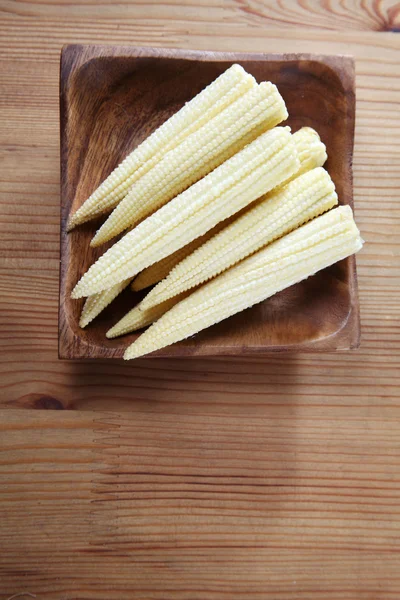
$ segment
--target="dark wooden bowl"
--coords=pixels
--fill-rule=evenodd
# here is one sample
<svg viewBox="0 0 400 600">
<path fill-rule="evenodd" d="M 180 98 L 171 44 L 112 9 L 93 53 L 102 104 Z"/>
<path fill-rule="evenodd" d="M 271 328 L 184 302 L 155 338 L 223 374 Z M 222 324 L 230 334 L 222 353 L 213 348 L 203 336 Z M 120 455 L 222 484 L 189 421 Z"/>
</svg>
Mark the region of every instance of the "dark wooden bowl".
<svg viewBox="0 0 400 600">
<path fill-rule="evenodd" d="M 138 334 L 134 333 L 115 340 L 107 340 L 104 332 L 144 296 L 127 290 L 83 331 L 78 324 L 83 301 L 70 300 L 70 292 L 80 277 L 105 249 L 90 249 L 89 243 L 100 221 L 85 224 L 67 235 L 66 224 L 70 213 L 75 211 L 118 163 L 152 131 L 234 62 L 240 63 L 260 81 L 268 79 L 277 85 L 285 100 L 290 116 L 288 123 L 294 131 L 305 125 L 315 127 L 326 145 L 329 157 L 326 166 L 335 183 L 341 204 L 352 204 L 352 158 L 355 114 L 354 67 L 352 58 L 340 56 L 280 55 L 201 52 L 143 48 L 72 45 L 63 49 L 61 57 L 60 88 L 61 152 L 61 258 L 60 279 L 59 358 L 119 358 Z M 357 347 L 359 343 L 359 315 L 355 260 L 351 257 L 282 292 L 267 300 L 208 329 L 189 339 L 157 352 L 152 356 L 233 355 L 289 350 L 341 350 Z"/>
</svg>

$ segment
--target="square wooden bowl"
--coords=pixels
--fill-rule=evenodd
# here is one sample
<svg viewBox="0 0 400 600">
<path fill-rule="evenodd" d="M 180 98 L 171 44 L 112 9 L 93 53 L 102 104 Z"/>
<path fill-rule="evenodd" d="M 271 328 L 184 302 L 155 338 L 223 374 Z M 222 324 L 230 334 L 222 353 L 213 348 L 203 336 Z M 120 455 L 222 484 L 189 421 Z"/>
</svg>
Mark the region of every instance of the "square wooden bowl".
<svg viewBox="0 0 400 600">
<path fill-rule="evenodd" d="M 121 358 L 127 346 L 138 336 L 137 332 L 111 341 L 104 333 L 144 295 L 127 290 L 83 331 L 78 324 L 83 301 L 72 301 L 69 294 L 79 278 L 105 249 L 90 249 L 89 242 L 101 221 L 91 222 L 66 234 L 66 224 L 70 213 L 75 211 L 118 163 L 159 125 L 233 63 L 238 62 L 259 81 L 270 80 L 277 85 L 286 103 L 290 116 L 288 123 L 294 131 L 306 125 L 315 127 L 326 145 L 329 157 L 326 167 L 335 183 L 341 204 L 352 204 L 352 158 L 355 115 L 354 66 L 351 58 L 341 56 L 281 55 L 204 52 L 126 47 L 72 45 L 64 48 L 61 57 L 60 84 L 61 158 L 61 253 L 59 331 L 59 358 Z M 359 343 L 359 314 L 355 260 L 352 256 L 267 300 L 208 329 L 189 339 L 156 352 L 151 356 L 236 355 L 288 350 L 322 351 L 355 348 Z"/>
</svg>

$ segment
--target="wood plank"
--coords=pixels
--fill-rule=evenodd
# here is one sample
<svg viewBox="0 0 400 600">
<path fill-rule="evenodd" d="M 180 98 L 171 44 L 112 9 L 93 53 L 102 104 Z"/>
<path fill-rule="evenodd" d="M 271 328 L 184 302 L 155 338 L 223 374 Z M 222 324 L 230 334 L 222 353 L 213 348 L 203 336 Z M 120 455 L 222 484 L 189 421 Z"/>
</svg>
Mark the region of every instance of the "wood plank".
<svg viewBox="0 0 400 600">
<path fill-rule="evenodd" d="M 232 23 L 218 20 L 210 23 L 197 20 L 189 22 L 181 21 L 166 24 L 162 21 L 158 22 L 141 22 L 124 16 L 122 20 L 114 19 L 100 19 L 97 15 L 92 18 L 75 18 L 65 15 L 59 18 L 33 19 L 29 17 L 16 17 L 6 12 L 0 21 L 0 52 L 3 59 L 19 61 L 24 60 L 35 63 L 35 70 L 43 69 L 43 63 L 58 65 L 60 48 L 65 44 L 82 43 L 91 44 L 102 43 L 126 45 L 230 51 L 253 52 L 284 52 L 345 53 L 371 57 L 373 67 L 375 61 L 380 62 L 380 58 L 393 52 L 397 46 L 395 33 L 376 34 L 363 31 L 346 29 L 338 32 L 297 27 L 275 28 L 248 26 L 239 20 Z M 398 15 L 393 32 L 398 31 Z M 379 57 L 375 54 L 375 44 L 379 49 Z M 398 7 L 396 14 L 400 14 Z"/>
<path fill-rule="evenodd" d="M 400 407 L 388 414 L 315 413 L 314 407 L 277 406 L 265 408 L 263 420 L 254 415 L 209 414 L 207 408 L 202 413 L 173 415 L 139 410 L 134 416 L 100 413 L 41 413 L 12 411 L 4 412 L 0 426 L 1 446 L 0 525 L 3 552 L 0 563 L 1 592 L 5 596 L 24 591 L 48 600 L 144 598 L 258 598 L 309 600 L 323 598 L 336 599 L 398 598 L 400 557 L 398 508 L 400 497 L 398 420 Z"/>
<path fill-rule="evenodd" d="M 284 0 L 278 3 L 272 0 L 256 1 L 226 0 L 217 3 L 206 0 L 170 0 L 166 2 L 151 0 L 145 3 L 139 2 L 118 3 L 111 6 L 107 3 L 99 3 L 93 0 L 84 3 L 76 2 L 63 3 L 58 1 L 27 0 L 16 3 L 11 0 L 2 0 L 1 8 L 5 16 L 15 18 L 36 18 L 48 20 L 69 18 L 93 20 L 104 20 L 124 23 L 128 20 L 133 20 L 141 28 L 147 27 L 154 34 L 164 28 L 190 27 L 198 23 L 205 27 L 221 23 L 232 26 L 238 23 L 257 29 L 273 29 L 288 28 L 297 32 L 299 28 L 335 30 L 390 31 L 400 27 L 400 8 L 395 0 L 362 0 L 342 2 L 335 0 L 328 2 L 307 2 Z"/>
</svg>

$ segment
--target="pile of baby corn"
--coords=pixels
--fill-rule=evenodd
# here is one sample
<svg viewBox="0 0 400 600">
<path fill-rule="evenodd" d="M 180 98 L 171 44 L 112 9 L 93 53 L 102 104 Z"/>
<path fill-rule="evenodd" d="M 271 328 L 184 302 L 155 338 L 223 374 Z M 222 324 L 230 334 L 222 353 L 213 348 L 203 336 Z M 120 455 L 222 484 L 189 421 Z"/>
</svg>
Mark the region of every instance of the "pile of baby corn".
<svg viewBox="0 0 400 600">
<path fill-rule="evenodd" d="M 259 302 L 358 251 L 363 243 L 349 206 L 339 207 L 334 185 L 323 165 L 327 159 L 326 150 L 316 131 L 308 127 L 292 134 L 289 127 L 276 127 L 289 116 L 284 101 L 275 85 L 268 82 L 259 83 L 236 63 L 156 130 L 121 163 L 70 218 L 69 229 L 105 213 L 112 211 L 92 240 L 90 246 L 98 246 L 127 231 L 124 235 L 90 267 L 73 289 L 72 298 L 86 297 L 79 325 L 84 328 L 129 285 L 136 291 L 156 284 L 143 299 L 105 334 L 111 338 L 151 325 L 125 352 L 124 359 L 136 358 L 181 340 Z"/>
</svg>

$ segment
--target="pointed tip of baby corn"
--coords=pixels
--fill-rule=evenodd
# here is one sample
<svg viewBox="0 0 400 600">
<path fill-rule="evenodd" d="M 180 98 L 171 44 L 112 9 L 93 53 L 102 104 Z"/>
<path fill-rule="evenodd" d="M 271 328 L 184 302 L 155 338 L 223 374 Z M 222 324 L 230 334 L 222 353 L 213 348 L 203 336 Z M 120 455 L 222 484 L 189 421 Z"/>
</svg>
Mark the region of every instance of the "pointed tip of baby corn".
<svg viewBox="0 0 400 600">
<path fill-rule="evenodd" d="M 79 323 L 80 327 L 84 328 L 98 316 L 104 309 L 108 307 L 123 290 L 127 287 L 131 280 L 125 280 L 97 294 L 92 295 L 87 298 L 83 307 Z"/>
<path fill-rule="evenodd" d="M 141 305 L 139 303 L 119 320 L 117 323 L 106 332 L 106 336 L 108 339 L 112 339 L 146 327 L 153 321 L 153 316 L 151 313 L 141 310 Z"/>
<path fill-rule="evenodd" d="M 81 314 L 79 322 L 79 327 L 83 329 L 84 328 L 93 320 L 96 315 L 94 314 L 93 310 L 90 310 L 90 306 L 94 303 L 89 301 L 91 297 L 87 297 L 85 301 Z"/>
<path fill-rule="evenodd" d="M 68 233 L 74 229 L 77 225 L 77 224 L 74 220 L 73 216 L 71 217 L 70 217 L 68 221 L 66 226 L 66 230 Z"/>
<path fill-rule="evenodd" d="M 79 321 L 79 327 L 83 329 L 84 328 L 93 320 L 93 318 L 81 317 Z"/>
<path fill-rule="evenodd" d="M 94 213 L 88 215 L 83 209 L 83 205 L 71 215 L 69 217 L 66 228 L 68 232 L 78 226 L 83 224 L 101 214 L 100 212 Z"/>
<path fill-rule="evenodd" d="M 165 290 L 165 284 L 161 285 L 166 281 L 164 280 L 160 282 L 153 288 L 149 292 L 143 299 L 141 303 L 144 310 L 148 310 L 153 309 L 162 302 L 169 299 L 174 296 L 174 292 L 166 293 Z M 165 294 L 162 294 L 163 290 Z M 159 291 L 161 292 L 161 297 L 160 295 Z"/>
<path fill-rule="evenodd" d="M 136 320 L 139 321 L 140 315 L 140 310 L 138 305 L 132 309 L 123 317 L 108 330 L 105 335 L 108 339 L 112 339 L 116 338 L 141 328 L 145 326 L 143 318 L 143 325 L 139 322 L 137 326 L 133 326 L 129 329 L 124 326 L 124 325 L 130 317 L 136 316 Z"/>
<path fill-rule="evenodd" d="M 104 227 L 107 220 L 100 227 L 95 234 L 90 242 L 90 247 L 95 248 L 100 246 L 106 243 L 118 234 L 109 234 L 108 227 Z M 128 227 L 127 227 L 118 233 L 123 233 Z M 132 227 L 134 223 L 132 221 L 131 226 Z M 110 216 L 113 214 L 112 212 Z"/>
<path fill-rule="evenodd" d="M 146 349 L 142 348 L 140 343 L 139 342 L 140 338 L 138 338 L 138 340 L 129 346 L 125 351 L 123 357 L 124 360 L 130 360 L 141 357 L 147 354 Z"/>
<path fill-rule="evenodd" d="M 160 304 L 156 307 L 149 310 L 145 310 L 140 303 L 138 304 L 119 320 L 105 335 L 109 338 L 114 338 L 146 327 L 157 320 L 188 295 L 189 294 L 185 292 Z"/>
<path fill-rule="evenodd" d="M 103 233 L 102 226 L 97 230 L 90 243 L 90 247 L 95 248 L 100 246 L 106 243 L 116 236 L 108 236 Z M 120 232 L 123 236 L 133 230 L 137 225 L 140 221 L 136 221 L 128 227 Z M 117 241 L 114 238 L 113 242 Z"/>
<path fill-rule="evenodd" d="M 116 331 L 116 325 L 115 325 L 109 329 L 105 334 L 108 339 L 112 339 L 119 336 L 120 335 L 122 335 Z"/>
<path fill-rule="evenodd" d="M 100 246 L 108 241 L 108 238 L 104 240 L 104 235 L 103 237 L 101 230 L 101 226 L 97 231 L 93 237 L 90 242 L 90 246 L 91 248 L 95 248 Z"/>
<path fill-rule="evenodd" d="M 76 300 L 89 295 L 82 291 L 80 284 L 80 282 L 78 282 L 71 292 L 71 299 L 72 299 Z"/>
</svg>

